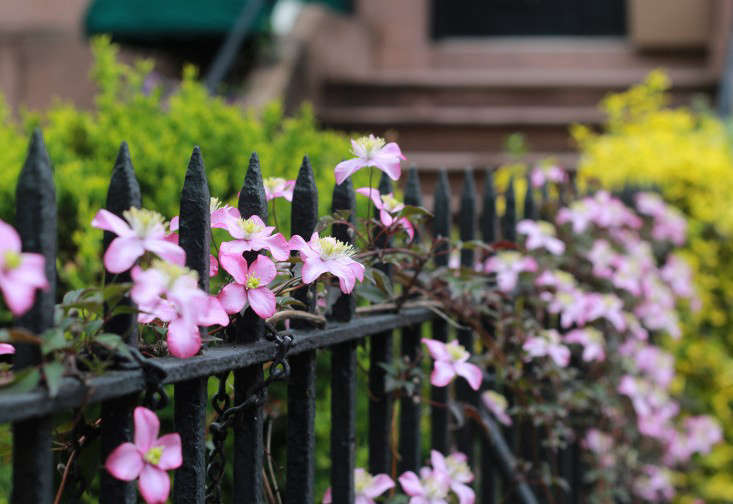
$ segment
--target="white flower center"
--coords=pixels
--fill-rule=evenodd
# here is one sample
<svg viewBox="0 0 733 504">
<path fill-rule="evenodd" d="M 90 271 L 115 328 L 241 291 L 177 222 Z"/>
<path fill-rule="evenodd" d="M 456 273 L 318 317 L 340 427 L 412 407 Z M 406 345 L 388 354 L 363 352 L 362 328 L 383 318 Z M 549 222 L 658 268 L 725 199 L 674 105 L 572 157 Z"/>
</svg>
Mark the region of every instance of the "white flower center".
<svg viewBox="0 0 733 504">
<path fill-rule="evenodd" d="M 17 268 L 21 265 L 22 259 L 20 254 L 16 252 L 11 250 L 4 251 L 4 270 L 12 270 Z"/>
<path fill-rule="evenodd" d="M 251 216 L 248 220 L 241 219 L 237 222 L 245 235 L 245 239 L 250 239 L 252 236 L 261 232 L 264 230 L 264 226 L 255 221 Z"/>
<path fill-rule="evenodd" d="M 470 355 L 466 349 L 461 345 L 454 341 L 445 345 L 446 350 L 450 356 L 453 361 L 458 361 L 468 357 Z"/>
<path fill-rule="evenodd" d="M 373 478 L 370 474 L 365 471 L 359 471 L 355 476 L 355 483 L 354 481 L 355 492 L 357 496 L 363 493 L 366 488 L 372 483 Z"/>
<path fill-rule="evenodd" d="M 275 192 L 277 190 L 281 189 L 287 183 L 286 179 L 277 177 L 264 178 L 263 182 L 264 186 L 271 192 Z"/>
<path fill-rule="evenodd" d="M 222 201 L 215 197 L 211 197 L 210 200 L 210 212 L 212 213 L 217 210 L 221 208 L 222 208 L 223 204 Z"/>
<path fill-rule="evenodd" d="M 254 289 L 259 287 L 261 283 L 260 279 L 254 275 L 249 275 L 247 279 L 246 285 L 247 289 Z"/>
<path fill-rule="evenodd" d="M 391 213 L 395 212 L 397 208 L 398 208 L 403 204 L 395 198 L 392 194 L 387 194 L 381 196 L 384 208 Z"/>
<path fill-rule="evenodd" d="M 123 212 L 123 216 L 137 236 L 141 238 L 145 238 L 153 231 L 157 229 L 163 229 L 164 217 L 158 213 L 150 210 L 132 207 L 128 210 Z"/>
<path fill-rule="evenodd" d="M 550 223 L 544 221 L 540 221 L 536 223 L 539 230 L 543 235 L 550 236 L 555 236 L 555 230 L 554 226 Z"/>
<path fill-rule="evenodd" d="M 445 496 L 445 489 L 434 475 L 431 474 L 422 481 L 425 492 L 425 497 L 432 499 L 438 499 Z"/>
<path fill-rule="evenodd" d="M 354 248 L 348 244 L 331 237 L 324 237 L 319 239 L 319 243 L 321 251 L 320 255 L 321 259 L 326 260 L 344 257 L 351 257 L 355 252 Z"/>
<path fill-rule="evenodd" d="M 364 150 L 367 158 L 371 159 L 374 154 L 385 145 L 385 141 L 383 138 L 377 137 L 373 135 L 369 135 L 368 137 L 362 137 L 356 140 L 356 143 L 360 145 Z M 354 154 L 358 157 L 359 155 L 355 152 Z"/>
<path fill-rule="evenodd" d="M 194 271 L 182 266 L 177 265 L 157 259 L 152 262 L 151 267 L 156 270 L 164 274 L 167 278 L 167 284 L 169 289 L 172 288 L 176 281 L 181 278 L 187 276 L 191 278 L 194 284 L 197 284 L 198 280 L 198 274 Z"/>
<path fill-rule="evenodd" d="M 150 448 L 144 456 L 144 460 L 150 464 L 155 465 L 159 464 L 161 458 L 163 453 L 163 446 L 155 446 Z"/>
</svg>

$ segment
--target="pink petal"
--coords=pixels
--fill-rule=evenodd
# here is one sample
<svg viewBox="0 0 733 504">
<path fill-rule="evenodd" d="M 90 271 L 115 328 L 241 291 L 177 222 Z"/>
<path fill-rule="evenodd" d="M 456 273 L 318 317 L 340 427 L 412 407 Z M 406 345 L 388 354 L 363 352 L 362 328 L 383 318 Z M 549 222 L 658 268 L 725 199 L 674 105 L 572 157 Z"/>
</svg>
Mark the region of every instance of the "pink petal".
<svg viewBox="0 0 733 504">
<path fill-rule="evenodd" d="M 217 297 L 219 300 L 224 310 L 229 314 L 239 313 L 243 309 L 247 302 L 247 296 L 246 289 L 241 284 L 231 283 L 222 288 Z"/>
<path fill-rule="evenodd" d="M 433 359 L 437 360 L 441 360 L 445 361 L 450 360 L 450 356 L 447 351 L 445 347 L 445 343 L 438 340 L 424 338 L 420 341 L 426 345 L 430 354 Z"/>
<path fill-rule="evenodd" d="M 352 260 L 348 265 L 348 266 L 352 273 L 360 282 L 363 281 L 365 267 L 360 263 Z"/>
<path fill-rule="evenodd" d="M 313 282 L 323 274 L 329 271 L 326 263 L 319 258 L 312 259 L 309 259 L 304 262 L 302 269 L 302 279 L 304 283 L 309 284 Z"/>
<path fill-rule="evenodd" d="M 261 281 L 263 285 L 267 285 L 274 279 L 277 274 L 277 270 L 275 264 L 267 256 L 259 255 L 255 261 L 250 265 L 249 272 Z"/>
<path fill-rule="evenodd" d="M 220 246 L 219 256 L 226 255 L 242 255 L 243 252 L 252 250 L 252 248 L 249 241 L 239 240 L 234 240 L 232 241 L 222 242 Z"/>
<path fill-rule="evenodd" d="M 411 222 L 405 217 L 399 219 L 399 224 L 403 227 L 406 232 L 408 236 L 408 242 L 412 241 L 414 237 L 414 228 Z"/>
<path fill-rule="evenodd" d="M 214 296 L 208 296 L 208 300 L 205 308 L 200 315 L 197 321 L 198 325 L 206 327 L 214 325 L 219 325 L 223 327 L 229 325 L 229 318 L 227 313 L 218 299 Z"/>
<path fill-rule="evenodd" d="M 134 439 L 135 446 L 144 454 L 153 446 L 158 436 L 160 424 L 157 415 L 152 411 L 143 407 L 136 407 L 134 411 L 134 424 L 135 428 Z"/>
<path fill-rule="evenodd" d="M 381 210 L 380 213 L 380 220 L 383 225 L 387 227 L 391 226 L 394 221 L 394 220 L 390 214 L 390 213 L 385 210 Z"/>
<path fill-rule="evenodd" d="M 357 188 L 356 191 L 357 193 L 361 194 L 370 198 L 377 209 L 382 210 L 383 206 L 383 202 L 382 201 L 380 192 L 376 189 L 367 187 Z"/>
<path fill-rule="evenodd" d="M 254 289 L 248 289 L 247 294 L 250 306 L 257 315 L 264 319 L 266 319 L 274 315 L 276 310 L 276 300 L 272 291 L 266 287 L 261 287 Z"/>
<path fill-rule="evenodd" d="M 45 259 L 42 255 L 35 253 L 21 253 L 21 264 L 16 268 L 7 272 L 7 277 L 14 282 L 23 283 L 38 288 L 45 289 L 49 286 L 45 271 Z"/>
<path fill-rule="evenodd" d="M 402 153 L 397 143 L 393 142 L 390 142 L 383 147 L 379 152 L 378 156 L 383 157 L 387 157 L 392 158 L 396 157 L 406 161 L 406 157 Z"/>
<path fill-rule="evenodd" d="M 302 252 L 305 248 L 310 250 L 310 247 L 306 241 L 302 237 L 298 235 L 293 235 L 288 243 L 289 249 Z"/>
<path fill-rule="evenodd" d="M 104 264 L 107 270 L 111 273 L 120 273 L 129 270 L 137 259 L 144 254 L 145 250 L 142 241 L 138 238 L 134 236 L 128 237 L 118 237 L 113 240 L 107 250 L 104 256 Z"/>
<path fill-rule="evenodd" d="M 355 497 L 354 504 L 376 504 L 374 500 L 365 496 L 366 495 L 356 495 Z"/>
<path fill-rule="evenodd" d="M 565 367 L 568 365 L 570 358 L 570 352 L 568 348 L 564 346 L 558 345 L 551 345 L 548 350 L 548 353 L 555 362 L 559 367 Z"/>
<path fill-rule="evenodd" d="M 174 264 L 181 266 L 185 265 L 185 251 L 178 245 L 164 239 L 151 239 L 145 241 L 144 246 L 146 249 L 154 253 L 163 259 Z"/>
<path fill-rule="evenodd" d="M 132 269 L 131 275 L 134 284 L 131 290 L 131 298 L 139 305 L 149 305 L 157 301 L 157 299 L 166 288 L 167 281 L 165 277 L 162 273 L 155 269 L 144 270 L 138 266 Z"/>
<path fill-rule="evenodd" d="M 372 479 L 371 484 L 364 488 L 363 495 L 372 499 L 374 499 L 395 486 L 394 481 L 386 474 L 378 474 Z"/>
<path fill-rule="evenodd" d="M 170 491 L 170 479 L 168 473 L 152 465 L 146 464 L 141 473 L 139 478 L 138 487 L 141 495 L 147 504 L 163 504 L 167 501 Z"/>
<path fill-rule="evenodd" d="M 448 471 L 447 467 L 445 463 L 445 456 L 437 450 L 431 450 L 430 455 L 431 463 L 434 469 L 442 472 L 446 472 Z"/>
<path fill-rule="evenodd" d="M 180 435 L 177 433 L 173 433 L 162 436 L 154 444 L 157 446 L 163 447 L 163 451 L 157 467 L 165 471 L 176 469 L 182 465 L 182 447 Z"/>
<path fill-rule="evenodd" d="M 270 251 L 274 259 L 278 261 L 282 261 L 287 260 L 290 254 L 290 249 L 289 244 L 282 234 L 279 233 L 265 239 L 267 246 L 266 248 Z"/>
<path fill-rule="evenodd" d="M 332 504 L 332 498 L 331 487 L 328 487 L 324 495 L 322 500 L 322 504 Z"/>
<path fill-rule="evenodd" d="M 10 251 L 18 253 L 21 252 L 21 240 L 16 230 L 4 221 L 0 220 L 0 243 L 3 251 Z"/>
<path fill-rule="evenodd" d="M 482 373 L 479 367 L 473 364 L 465 362 L 454 363 L 454 368 L 456 373 L 466 379 L 473 390 L 478 390 L 482 381 Z"/>
<path fill-rule="evenodd" d="M 97 228 L 112 232 L 121 237 L 126 237 L 133 236 L 134 232 L 126 222 L 121 218 L 105 209 L 100 209 L 93 219 L 91 223 L 92 226 Z"/>
<path fill-rule="evenodd" d="M 411 471 L 407 471 L 400 476 L 398 480 L 403 490 L 407 495 L 412 496 L 424 496 L 424 490 L 418 477 L 415 473 Z"/>
<path fill-rule="evenodd" d="M 215 256 L 214 255 L 210 255 L 210 257 L 209 276 L 212 277 L 216 276 L 218 273 L 219 268 L 219 264 Z"/>
<path fill-rule="evenodd" d="M 249 269 L 246 261 L 240 252 L 239 254 L 230 254 L 227 249 L 225 253 L 224 243 L 222 246 L 219 257 L 219 261 L 222 268 L 230 274 L 238 284 L 246 284 L 248 272 Z"/>
<path fill-rule="evenodd" d="M 431 374 L 431 384 L 438 387 L 447 386 L 456 375 L 453 365 L 443 361 L 434 361 L 434 368 Z"/>
<path fill-rule="evenodd" d="M 336 178 L 336 184 L 340 185 L 342 183 L 350 176 L 357 171 L 367 165 L 363 160 L 358 158 L 354 158 L 342 162 L 337 165 L 334 170 L 335 180 Z"/>
<path fill-rule="evenodd" d="M 137 447 L 131 443 L 127 442 L 120 445 L 110 453 L 105 462 L 105 468 L 114 478 L 124 481 L 131 481 L 138 477 L 143 468 L 144 464 L 143 458 Z"/>
<path fill-rule="evenodd" d="M 451 488 L 455 494 L 459 497 L 459 504 L 474 504 L 475 500 L 475 494 L 473 490 L 468 486 L 464 484 L 453 482 Z"/>
<path fill-rule="evenodd" d="M 0 355 L 4 355 L 13 354 L 15 353 L 15 349 L 13 345 L 6 343 L 0 343 Z"/>
<path fill-rule="evenodd" d="M 175 216 L 170 220 L 169 227 L 169 231 L 172 232 L 178 231 L 179 227 L 179 216 Z"/>
<path fill-rule="evenodd" d="M 197 326 L 186 321 L 182 317 L 173 321 L 169 325 L 167 335 L 167 342 L 169 351 L 173 356 L 181 358 L 187 358 L 196 354 L 199 350 L 201 346 L 201 338 L 199 330 Z"/>
<path fill-rule="evenodd" d="M 33 305 L 35 294 L 35 288 L 21 283 L 14 282 L 8 279 L 7 275 L 0 279 L 0 290 L 2 290 L 4 300 L 12 313 L 16 316 L 20 316 L 29 310 Z"/>
<path fill-rule="evenodd" d="M 398 160 L 390 160 L 374 159 L 373 162 L 374 165 L 383 172 L 387 174 L 391 179 L 396 181 L 400 178 L 401 172 L 401 168 L 400 164 Z"/>
</svg>

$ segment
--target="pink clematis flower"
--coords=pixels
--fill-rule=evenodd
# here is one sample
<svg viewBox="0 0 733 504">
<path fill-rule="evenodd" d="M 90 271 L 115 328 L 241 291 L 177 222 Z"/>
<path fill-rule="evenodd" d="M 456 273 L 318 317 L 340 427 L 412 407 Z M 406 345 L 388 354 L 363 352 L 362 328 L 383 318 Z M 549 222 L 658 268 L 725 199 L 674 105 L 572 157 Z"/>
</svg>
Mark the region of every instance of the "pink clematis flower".
<svg viewBox="0 0 733 504">
<path fill-rule="evenodd" d="M 583 440 L 583 445 L 595 454 L 601 467 L 611 467 L 616 463 L 616 458 L 612 451 L 613 445 L 613 440 L 611 436 L 602 432 L 597 429 L 589 429 L 586 434 Z"/>
<path fill-rule="evenodd" d="M 685 217 L 680 211 L 666 204 L 658 194 L 648 193 L 640 193 L 636 195 L 636 205 L 638 210 L 643 214 L 653 217 L 652 237 L 656 240 L 661 241 L 669 241 L 677 245 L 681 245 L 686 241 L 687 223 Z"/>
<path fill-rule="evenodd" d="M 361 168 L 373 166 L 384 172 L 393 180 L 398 180 L 401 174 L 400 160 L 406 159 L 402 154 L 399 147 L 396 143 L 392 142 L 385 145 L 384 139 L 370 135 L 367 137 L 362 137 L 356 140 L 351 140 L 353 153 L 355 158 L 344 161 L 340 163 L 336 166 L 334 171 L 337 184 L 341 184 L 347 178 Z"/>
<path fill-rule="evenodd" d="M 431 384 L 440 387 L 447 386 L 453 379 L 456 375 L 461 376 L 466 379 L 473 390 L 478 390 L 482 381 L 482 373 L 479 367 L 468 362 L 470 354 L 466 349 L 455 340 L 446 343 L 436 340 L 423 338 L 422 341 L 428 348 L 430 355 L 435 361 L 433 370 L 431 376 Z"/>
<path fill-rule="evenodd" d="M 131 297 L 140 310 L 138 317 L 139 323 L 149 323 L 156 319 L 168 323 L 167 341 L 170 354 L 180 358 L 186 358 L 195 355 L 201 347 L 201 338 L 198 326 L 208 326 L 216 324 L 226 326 L 229 322 L 228 316 L 215 296 L 210 296 L 198 287 L 198 279 L 196 273 L 183 267 L 160 261 L 154 261 L 151 268 L 143 271 L 139 266 L 132 269 L 133 286 L 131 290 Z"/>
<path fill-rule="evenodd" d="M 292 201 L 294 187 L 295 185 L 295 180 L 287 180 L 283 178 L 275 177 L 270 177 L 263 180 L 267 201 L 280 197 L 285 198 L 288 202 Z"/>
<path fill-rule="evenodd" d="M 182 457 L 181 440 L 178 433 L 168 434 L 158 438 L 160 423 L 155 413 L 143 407 L 137 407 L 134 411 L 134 423 L 135 427 L 134 444 L 129 442 L 123 443 L 110 453 L 105 463 L 106 470 L 114 477 L 123 481 L 130 481 L 138 479 L 138 488 L 144 500 L 149 504 L 161 504 L 167 501 L 170 490 L 170 480 L 167 471 L 176 469 L 182 465 Z"/>
<path fill-rule="evenodd" d="M 42 255 L 34 253 L 22 253 L 21 242 L 19 235 L 13 227 L 0 220 L 0 271 L 0 286 L 5 302 L 12 313 L 17 316 L 21 315 L 30 309 L 34 303 L 36 289 L 48 289 L 48 282 L 44 270 L 45 260 Z"/>
<path fill-rule="evenodd" d="M 497 273 L 497 282 L 499 290 L 506 292 L 512 291 L 516 286 L 520 273 L 525 272 L 533 272 L 537 270 L 537 263 L 533 258 L 524 256 L 518 252 L 512 251 L 501 252 L 488 258 L 483 266 L 486 273 Z"/>
<path fill-rule="evenodd" d="M 523 350 L 526 351 L 531 358 L 538 357 L 548 356 L 560 367 L 566 367 L 570 359 L 570 352 L 568 348 L 561 343 L 560 334 L 555 329 L 541 331 L 539 335 L 529 338 L 523 345 Z"/>
<path fill-rule="evenodd" d="M 4 355 L 13 354 L 15 353 L 15 349 L 13 345 L 5 343 L 0 343 L 0 355 Z"/>
<path fill-rule="evenodd" d="M 530 175 L 530 180 L 533 187 L 538 188 L 544 185 L 548 182 L 563 183 L 567 181 L 568 177 L 565 171 L 560 167 L 556 165 L 539 165 L 534 167 Z"/>
<path fill-rule="evenodd" d="M 276 308 L 276 302 L 275 295 L 267 286 L 275 277 L 277 273 L 276 266 L 267 256 L 258 255 L 254 262 L 248 267 L 247 261 L 240 255 L 220 255 L 221 266 L 234 277 L 234 282 L 228 284 L 219 293 L 218 298 L 225 311 L 230 314 L 238 313 L 248 304 L 256 314 L 262 318 L 266 319 L 274 315 Z"/>
<path fill-rule="evenodd" d="M 508 401 L 503 395 L 491 390 L 487 390 L 481 394 L 482 402 L 497 419 L 501 423 L 507 426 L 512 425 L 512 420 L 506 412 L 508 405 Z"/>
<path fill-rule="evenodd" d="M 517 231 L 521 234 L 527 235 L 527 239 L 525 245 L 528 250 L 532 250 L 540 248 L 544 248 L 554 255 L 561 255 L 565 250 L 565 244 L 556 237 L 555 227 L 548 222 L 543 221 L 523 220 L 517 224 Z"/>
<path fill-rule="evenodd" d="M 613 275 L 612 265 L 616 264 L 618 254 L 611 246 L 608 241 L 601 239 L 594 241 L 594 242 L 590 251 L 586 254 L 586 258 L 593 264 L 593 274 L 600 278 L 611 278 Z"/>
<path fill-rule="evenodd" d="M 234 217 L 230 214 L 225 217 L 225 226 L 229 233 L 235 240 L 222 243 L 220 249 L 222 255 L 240 255 L 246 251 L 257 251 L 265 249 L 270 251 L 275 260 L 282 261 L 288 259 L 290 250 L 287 240 L 279 233 L 273 235 L 274 226 L 266 226 L 259 216 L 254 215 L 246 219 Z"/>
<path fill-rule="evenodd" d="M 565 342 L 579 344 L 583 346 L 582 360 L 587 362 L 592 361 L 605 361 L 604 341 L 602 333 L 596 329 L 589 327 L 584 328 L 572 330 L 564 336 Z"/>
<path fill-rule="evenodd" d="M 670 501 L 676 493 L 672 479 L 672 474 L 670 470 L 656 466 L 650 465 L 645 465 L 643 469 L 644 474 L 640 476 L 634 481 L 633 490 L 637 496 L 650 502 Z"/>
<path fill-rule="evenodd" d="M 475 500 L 475 494 L 472 488 L 466 484 L 473 481 L 474 476 L 467 463 L 467 457 L 464 453 L 457 452 L 446 457 L 437 450 L 431 450 L 431 461 L 434 471 L 448 474 L 450 481 L 450 488 L 455 493 L 459 500 L 459 504 L 473 504 Z"/>
<path fill-rule="evenodd" d="M 315 231 L 308 242 L 298 235 L 294 235 L 290 241 L 290 249 L 299 251 L 303 261 L 302 276 L 303 282 L 307 284 L 312 283 L 325 273 L 330 273 L 339 279 L 340 288 L 343 293 L 350 293 L 353 289 L 357 280 L 363 281 L 364 271 L 364 266 L 351 258 L 356 251 L 351 246 L 332 237 L 321 237 Z"/>
<path fill-rule="evenodd" d="M 117 237 L 111 242 L 104 256 L 104 263 L 107 270 L 112 273 L 121 273 L 131 268 L 137 259 L 147 251 L 151 252 L 174 264 L 181 265 L 185 264 L 185 253 L 182 248 L 166 239 L 166 227 L 163 217 L 157 213 L 149 210 L 133 208 L 123 212 L 124 220 L 104 209 L 100 209 L 92 221 L 92 226 L 101 229 L 115 233 Z"/>
<path fill-rule="evenodd" d="M 410 497 L 409 504 L 449 504 L 448 495 L 450 488 L 451 478 L 447 473 L 425 467 L 421 468 L 419 478 L 413 471 L 408 471 L 402 474 L 398 479 L 403 491 Z"/>
<path fill-rule="evenodd" d="M 386 491 L 394 487 L 396 483 L 386 474 L 380 474 L 373 476 L 361 468 L 354 469 L 354 483 L 355 497 L 354 504 L 375 504 L 375 499 L 381 495 Z M 321 504 L 332 504 L 331 488 L 327 488 Z"/>
<path fill-rule="evenodd" d="M 399 213 L 405 206 L 403 203 L 395 199 L 392 193 L 382 195 L 378 190 L 365 187 L 356 190 L 356 192 L 366 196 L 370 198 L 375 206 L 380 212 L 380 220 L 384 226 L 389 227 L 396 223 L 404 229 L 408 235 L 410 241 L 412 241 L 414 234 L 414 228 L 410 221 L 405 217 L 394 219 L 393 214 Z"/>
</svg>

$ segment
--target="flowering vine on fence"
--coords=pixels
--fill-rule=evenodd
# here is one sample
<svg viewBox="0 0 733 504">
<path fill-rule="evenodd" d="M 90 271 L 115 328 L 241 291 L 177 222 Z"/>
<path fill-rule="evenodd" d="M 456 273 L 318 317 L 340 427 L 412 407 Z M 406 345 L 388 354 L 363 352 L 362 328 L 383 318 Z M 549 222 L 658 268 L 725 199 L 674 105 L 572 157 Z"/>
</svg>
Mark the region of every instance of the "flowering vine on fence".
<svg viewBox="0 0 733 504">
<path fill-rule="evenodd" d="M 504 427 L 531 423 L 546 434 L 534 457 L 520 467 L 533 485 L 549 487 L 561 480 L 545 455 L 579 442 L 591 467 L 589 492 L 601 501 L 628 499 L 628 491 L 649 502 L 670 499 L 674 494 L 671 472 L 689 462 L 695 453 L 706 453 L 721 437 L 719 426 L 709 417 L 685 416 L 671 388 L 674 375 L 674 358 L 655 344 L 663 337 L 678 337 L 678 311 L 697 306 L 690 270 L 673 249 L 684 242 L 686 222 L 655 193 L 638 193 L 631 207 L 604 190 L 582 198 L 576 193 L 568 173 L 557 166 L 541 165 L 528 174 L 533 188 L 543 188 L 557 196 L 544 201 L 538 218 L 528 215 L 516 226 L 519 242 L 462 242 L 428 234 L 424 224 L 430 213 L 369 186 L 355 191 L 369 198 L 379 215 L 357 219 L 339 212 L 322 220 L 313 235 L 285 237 L 256 214 L 244 219 L 238 209 L 211 198 L 211 227 L 227 237 L 212 244 L 210 275 L 221 288 L 215 294 L 202 290 L 196 273 L 185 267 L 185 253 L 178 243 L 179 217 L 167 220 L 152 210 L 131 208 L 120 217 L 101 208 L 91 225 L 115 234 L 103 258 L 110 274 L 130 273 L 130 283 L 69 293 L 60 305 L 62 328 L 68 319 L 84 317 L 85 328 L 103 319 L 102 304 L 112 306 L 111 314 L 129 298 L 136 306 L 141 338 L 149 355 L 195 356 L 206 341 L 214 343 L 222 330 L 250 311 L 268 320 L 287 310 L 274 324 L 296 316 L 303 303 L 289 294 L 312 284 L 316 316 L 328 313 L 340 293 L 354 293 L 358 299 L 382 303 L 397 311 L 408 301 L 425 303 L 459 328 L 478 335 L 478 345 L 466 347 L 457 341 L 422 340 L 433 362 L 430 383 L 436 387 L 448 387 L 458 376 L 480 395 L 482 405 Z M 429 465 L 417 472 L 371 475 L 361 468 L 355 473 L 356 503 L 367 504 L 403 493 L 411 504 L 474 503 L 473 476 L 466 454 L 445 454 L 432 450 Z M 107 458 L 106 469 L 116 478 L 128 481 L 138 478 L 141 496 L 149 503 L 166 501 L 170 488 L 167 472 L 181 465 L 181 442 L 176 433 L 158 437 L 159 422 L 152 410 L 135 409 L 135 443 L 123 443 Z M 32 305 L 34 290 L 44 288 L 43 261 L 33 254 L 23 254 L 17 232 L 1 222 L 0 288 L 10 311 L 18 316 Z M 355 158 L 339 163 L 334 172 L 338 185 L 361 168 L 378 169 L 395 181 L 400 178 L 402 153 L 396 144 L 371 136 L 351 142 Z M 395 396 L 416 396 L 414 382 L 423 375 L 419 360 L 389 370 Z M 440 266 L 435 257 L 463 249 L 478 253 L 474 267 Z M 266 199 L 293 199 L 294 180 L 268 179 L 265 183 Z M 125 351 L 125 345 L 103 331 L 99 322 L 84 337 L 111 351 Z M 461 424 L 477 406 L 449 399 L 446 405 Z M 354 246 L 324 234 L 327 225 L 345 226 L 354 240 Z M 13 331 L 3 332 L 0 354 L 12 354 Z M 52 359 L 62 360 L 75 352 L 65 347 L 64 356 L 55 356 L 53 347 L 45 353 Z M 3 383 L 15 382 L 7 366 L 0 369 Z M 381 271 L 386 263 L 395 267 L 392 281 Z M 97 294 L 95 303 L 87 302 L 84 314 L 73 310 Z M 329 490 L 322 502 L 332 502 Z"/>
</svg>

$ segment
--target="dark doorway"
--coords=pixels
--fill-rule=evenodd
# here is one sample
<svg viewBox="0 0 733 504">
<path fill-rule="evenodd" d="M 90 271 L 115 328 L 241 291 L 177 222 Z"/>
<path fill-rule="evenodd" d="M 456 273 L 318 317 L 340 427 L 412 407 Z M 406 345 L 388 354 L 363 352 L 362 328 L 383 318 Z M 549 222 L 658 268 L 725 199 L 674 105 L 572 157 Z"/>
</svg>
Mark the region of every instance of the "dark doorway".
<svg viewBox="0 0 733 504">
<path fill-rule="evenodd" d="M 616 36 L 626 34 L 626 0 L 432 0 L 432 33 L 434 38 L 455 37 L 504 36 Z"/>
</svg>

